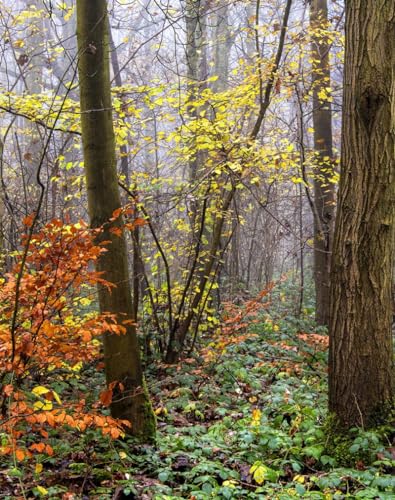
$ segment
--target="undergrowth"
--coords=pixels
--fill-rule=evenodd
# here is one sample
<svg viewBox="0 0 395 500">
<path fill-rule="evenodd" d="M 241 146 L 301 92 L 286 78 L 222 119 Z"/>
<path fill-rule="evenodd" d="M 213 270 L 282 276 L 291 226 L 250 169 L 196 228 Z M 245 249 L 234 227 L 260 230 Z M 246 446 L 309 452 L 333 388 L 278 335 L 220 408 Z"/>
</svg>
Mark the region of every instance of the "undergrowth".
<svg viewBox="0 0 395 500">
<path fill-rule="evenodd" d="M 35 454 L 33 459 L 18 461 L 14 457 L 2 456 L 0 480 L 0 498 L 101 499 L 241 499 L 339 499 L 348 498 L 393 499 L 395 486 L 395 456 L 390 427 L 367 431 L 353 429 L 346 440 L 335 441 L 327 431 L 326 395 L 327 391 L 326 366 L 327 337 L 324 332 L 317 332 L 307 309 L 302 319 L 291 317 L 285 291 L 278 288 L 272 292 L 271 302 L 265 297 L 238 307 L 228 304 L 222 322 L 223 328 L 203 345 L 197 353 L 176 366 L 157 364 L 148 368 L 148 383 L 158 422 L 157 446 L 137 446 L 129 437 L 114 441 L 92 427 L 82 433 L 73 428 L 49 429 L 48 441 L 54 454 Z M 103 385 L 102 374 L 92 363 L 77 372 L 60 374 L 52 388 L 64 401 L 79 394 L 86 399 L 97 400 L 99 388 Z M 20 439 L 29 440 L 29 429 Z"/>
</svg>

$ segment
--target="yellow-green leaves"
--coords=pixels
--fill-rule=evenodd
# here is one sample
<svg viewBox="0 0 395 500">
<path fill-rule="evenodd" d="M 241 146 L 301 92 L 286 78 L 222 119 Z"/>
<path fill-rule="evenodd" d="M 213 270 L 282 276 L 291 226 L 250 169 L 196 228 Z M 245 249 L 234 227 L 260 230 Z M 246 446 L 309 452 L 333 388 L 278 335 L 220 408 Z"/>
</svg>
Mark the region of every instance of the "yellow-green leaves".
<svg viewBox="0 0 395 500">
<path fill-rule="evenodd" d="M 44 496 L 48 495 L 48 490 L 45 488 L 41 486 L 36 486 L 36 489 L 40 496 Z"/>
<path fill-rule="evenodd" d="M 322 101 L 331 102 L 333 101 L 333 97 L 331 95 L 331 88 L 329 87 L 325 87 L 321 89 L 320 89 L 317 95 L 318 95 L 318 98 Z"/>
<path fill-rule="evenodd" d="M 256 483 L 260 485 L 267 481 L 270 482 L 276 482 L 278 478 L 279 474 L 277 471 L 268 467 L 261 462 L 257 460 L 250 469 L 250 473 Z"/>
</svg>

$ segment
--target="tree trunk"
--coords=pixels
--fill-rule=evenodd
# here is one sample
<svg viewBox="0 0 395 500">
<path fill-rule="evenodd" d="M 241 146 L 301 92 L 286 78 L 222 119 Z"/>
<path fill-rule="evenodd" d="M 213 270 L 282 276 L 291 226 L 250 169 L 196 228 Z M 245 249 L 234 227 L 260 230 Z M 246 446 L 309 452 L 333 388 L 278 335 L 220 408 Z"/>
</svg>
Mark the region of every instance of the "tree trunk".
<svg viewBox="0 0 395 500">
<path fill-rule="evenodd" d="M 339 202 L 334 241 L 332 267 L 330 344 L 329 365 L 329 407 L 343 427 L 374 425 L 393 401 L 393 357 L 391 327 L 391 291 L 394 248 L 395 172 L 395 5 L 393 0 L 349 0 L 346 4 L 346 34 L 342 142 L 342 168 L 339 195 Z"/>
<path fill-rule="evenodd" d="M 3 159 L 4 145 L 2 140 L 0 137 L 0 272 L 2 273 L 5 269 L 5 256 L 4 233 L 5 235 L 4 227 L 5 205 L 5 200 L 4 202 L 5 195 L 4 191 L 2 177 L 3 179 Z"/>
<path fill-rule="evenodd" d="M 189 88 L 189 95 L 188 100 L 191 104 L 188 113 L 192 120 L 198 118 L 200 110 L 194 106 L 194 102 L 197 100 L 202 89 L 203 81 L 207 78 L 206 57 L 205 53 L 206 25 L 206 2 L 202 0 L 187 0 L 185 8 L 186 34 L 186 54 L 187 76 Z M 192 183 L 199 177 L 199 169 L 202 165 L 204 156 L 201 151 L 197 151 L 195 157 L 189 161 L 189 178 Z M 195 222 L 197 207 L 193 206 L 192 211 L 192 220 Z"/>
<path fill-rule="evenodd" d="M 215 92 L 225 91 L 228 85 L 230 54 L 231 48 L 233 41 L 230 33 L 228 15 L 229 5 L 226 4 L 220 7 L 216 7 L 215 11 L 213 15 L 215 28 L 214 31 L 214 73 L 218 78 L 212 83 L 212 87 Z"/>
<path fill-rule="evenodd" d="M 330 76 L 329 55 L 330 45 L 326 38 L 317 32 L 317 28 L 325 28 L 328 22 L 328 15 L 327 0 L 312 0 L 310 11 L 310 24 L 313 29 L 312 40 L 313 76 L 313 111 L 314 145 L 316 156 L 316 166 L 314 174 L 314 202 L 315 206 L 314 215 L 314 275 L 316 298 L 316 322 L 320 325 L 329 325 L 330 260 L 331 256 L 333 231 L 335 187 L 331 180 L 333 173 L 332 127 L 331 118 L 332 113 L 330 100 L 320 98 L 319 93 L 326 87 L 330 87 Z"/>
<path fill-rule="evenodd" d="M 92 227 L 105 226 L 99 239 L 110 242 L 98 265 L 98 270 L 103 272 L 103 278 L 117 286 L 111 291 L 99 285 L 99 302 L 101 312 L 115 313 L 120 322 L 134 318 L 129 280 L 126 247 L 124 236 L 116 236 L 110 231 L 112 224 L 108 222 L 113 213 L 121 205 L 117 181 L 114 134 L 113 130 L 109 70 L 107 7 L 106 0 L 77 0 L 77 32 L 79 56 L 78 67 L 79 71 L 82 133 L 85 168 L 88 193 L 88 207 Z M 116 335 L 109 332 L 104 335 L 104 348 L 107 384 L 116 381 L 123 383 L 125 390 L 114 394 L 111 410 L 112 417 L 128 419 L 132 423 L 131 432 L 145 442 L 153 440 L 155 433 L 154 418 L 143 379 L 138 341 L 134 325 L 128 323 L 126 334 Z"/>
</svg>

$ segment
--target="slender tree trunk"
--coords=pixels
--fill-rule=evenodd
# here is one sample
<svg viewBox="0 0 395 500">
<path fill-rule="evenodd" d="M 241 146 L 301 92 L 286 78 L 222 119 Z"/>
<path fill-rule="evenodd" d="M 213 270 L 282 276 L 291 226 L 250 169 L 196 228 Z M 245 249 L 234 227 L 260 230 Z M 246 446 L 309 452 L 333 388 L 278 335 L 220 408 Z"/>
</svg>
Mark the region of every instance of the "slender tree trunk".
<svg viewBox="0 0 395 500">
<path fill-rule="evenodd" d="M 205 12 L 206 4 L 205 0 L 186 0 L 186 10 L 185 14 L 186 26 L 186 56 L 187 74 L 189 89 L 189 101 L 191 105 L 188 112 L 192 119 L 197 119 L 200 110 L 194 106 L 194 102 L 199 98 L 200 91 L 202 90 L 202 83 L 207 76 L 206 59 L 205 54 L 206 24 L 206 14 Z M 199 177 L 199 169 L 202 165 L 203 155 L 201 151 L 197 151 L 195 157 L 189 161 L 189 178 L 192 183 Z M 197 208 L 193 205 L 192 210 L 192 220 L 195 222 Z"/>
<path fill-rule="evenodd" d="M 140 289 L 143 285 L 144 273 L 144 264 L 141 258 L 140 241 L 140 227 L 137 225 L 131 233 L 133 254 L 132 271 L 132 275 L 131 280 L 132 284 L 133 310 L 133 318 L 137 323 L 140 298 Z M 117 87 L 121 87 L 123 84 L 117 51 L 113 40 L 110 22 L 108 27 L 109 41 L 109 47 L 111 55 L 111 61 L 114 77 L 114 81 Z M 129 189 L 130 181 L 128 159 L 129 153 L 127 145 L 123 144 L 120 147 L 120 171 L 125 180 L 126 185 Z M 134 209 L 134 218 L 138 218 L 138 212 L 137 205 L 133 199 Z"/>
<path fill-rule="evenodd" d="M 372 425 L 383 415 L 393 399 L 393 358 L 391 324 L 391 290 L 394 255 L 395 169 L 395 4 L 393 0 L 349 0 L 346 4 L 346 39 L 343 107 L 341 176 L 332 263 L 331 310 L 329 369 L 329 407 L 343 427 Z"/>
<path fill-rule="evenodd" d="M 312 39 L 313 77 L 313 109 L 314 147 L 316 154 L 316 168 L 314 174 L 314 202 L 315 206 L 314 215 L 314 275 L 316 298 L 316 322 L 320 325 L 328 325 L 329 321 L 330 260 L 332 247 L 334 212 L 335 186 L 331 180 L 333 172 L 332 124 L 331 120 L 332 116 L 331 104 L 328 99 L 324 100 L 318 96 L 325 87 L 330 87 L 330 77 L 329 54 L 330 46 L 326 38 L 316 31 L 320 27 L 325 28 L 328 22 L 328 15 L 327 0 L 312 0 L 310 11 L 310 22 L 313 30 Z"/>
<path fill-rule="evenodd" d="M 4 252 L 5 254 L 4 235 L 5 234 L 4 227 L 5 205 L 4 199 L 4 195 L 2 181 L 2 175 L 0 178 L 0 271 L 3 271 L 5 268 L 5 257 Z M 4 145 L 2 140 L 0 137 L 0 173 L 4 172 L 3 171 L 3 159 Z"/>
<path fill-rule="evenodd" d="M 43 19 L 39 17 L 27 23 L 25 34 L 26 47 L 29 59 L 27 64 L 28 66 L 23 80 L 26 91 L 30 94 L 41 94 L 43 87 L 43 71 L 45 63 L 45 28 Z M 35 211 L 39 193 L 39 189 L 35 182 L 44 144 L 42 132 L 38 126 L 28 119 L 26 122 L 26 132 L 23 137 L 23 162 L 27 179 L 27 196 L 28 212 Z M 26 8 L 39 11 L 44 8 L 44 4 L 42 0 L 26 0 Z"/>
<path fill-rule="evenodd" d="M 228 85 L 229 71 L 229 61 L 231 48 L 233 41 L 230 33 L 228 17 L 229 4 L 227 2 L 225 5 L 215 8 L 214 21 L 215 30 L 214 47 L 214 73 L 218 78 L 213 82 L 212 87 L 214 91 L 219 92 L 226 90 Z"/>
<path fill-rule="evenodd" d="M 79 72 L 83 147 L 88 194 L 88 206 L 92 227 L 105 227 L 99 239 L 110 242 L 98 265 L 98 270 L 103 272 L 103 278 L 117 286 L 111 292 L 105 287 L 99 285 L 99 302 L 101 311 L 115 313 L 121 321 L 133 319 L 133 309 L 129 282 L 126 246 L 124 236 L 116 236 L 111 231 L 112 224 L 108 222 L 113 213 L 120 205 L 120 200 L 117 179 L 114 134 L 113 130 L 109 70 L 107 4 L 106 0 L 77 0 L 77 32 L 79 56 L 78 66 Z M 126 326 L 127 330 L 124 335 L 115 335 L 109 332 L 104 335 L 104 348 L 107 384 L 117 381 L 123 384 L 125 390 L 114 394 L 111 410 L 112 416 L 128 420 L 132 423 L 131 432 L 143 441 L 151 441 L 155 434 L 154 416 L 144 385 L 138 342 L 134 325 L 128 322 Z"/>
<path fill-rule="evenodd" d="M 299 276 L 300 280 L 299 285 L 299 292 L 298 303 L 297 307 L 296 316 L 300 317 L 302 314 L 304 302 L 305 288 L 305 276 L 304 249 L 305 245 L 304 241 L 303 206 L 303 189 L 301 184 L 298 185 L 299 197 L 298 215 L 299 217 L 299 258 L 300 272 Z"/>
</svg>

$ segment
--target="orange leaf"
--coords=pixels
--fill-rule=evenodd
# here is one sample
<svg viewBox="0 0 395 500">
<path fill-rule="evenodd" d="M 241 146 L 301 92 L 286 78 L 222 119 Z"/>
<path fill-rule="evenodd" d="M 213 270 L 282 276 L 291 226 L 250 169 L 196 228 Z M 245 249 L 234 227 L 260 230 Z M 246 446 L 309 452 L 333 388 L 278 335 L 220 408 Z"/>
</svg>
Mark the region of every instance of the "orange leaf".
<svg viewBox="0 0 395 500">
<path fill-rule="evenodd" d="M 117 439 L 120 435 L 121 433 L 119 429 L 115 428 L 111 428 L 110 432 L 110 436 L 114 439 Z"/>
<path fill-rule="evenodd" d="M 35 214 L 34 213 L 27 216 L 23 219 L 23 224 L 27 227 L 31 227 L 32 224 L 35 216 Z"/>
<path fill-rule="evenodd" d="M 104 406 L 108 406 L 110 405 L 112 401 L 113 391 L 112 389 L 107 389 L 103 391 L 102 392 L 100 395 L 100 400 Z"/>
<path fill-rule="evenodd" d="M 23 461 L 25 457 L 25 452 L 21 449 L 17 449 L 15 452 L 16 459 L 19 461 Z"/>
<path fill-rule="evenodd" d="M 137 217 L 139 218 L 134 219 L 133 223 L 135 227 L 136 226 L 143 226 L 147 224 L 147 221 L 145 219 L 141 218 Z"/>
<path fill-rule="evenodd" d="M 52 456 L 54 453 L 54 451 L 52 447 L 48 444 L 45 447 L 45 452 L 50 456 Z"/>
<path fill-rule="evenodd" d="M 8 384 L 3 387 L 3 392 L 6 396 L 10 396 L 14 390 L 14 387 L 10 384 Z"/>
<path fill-rule="evenodd" d="M 122 229 L 118 227 L 111 227 L 109 230 L 111 233 L 116 235 L 117 236 L 121 236 L 122 234 Z"/>
<path fill-rule="evenodd" d="M 90 332 L 88 331 L 83 331 L 82 334 L 82 338 L 84 341 L 85 342 L 89 342 L 92 338 L 92 336 Z"/>
<path fill-rule="evenodd" d="M 35 443 L 30 446 L 30 450 L 35 451 L 39 452 L 37 453 L 41 453 L 45 450 L 46 446 L 44 443 L 40 442 L 41 443 Z"/>
<path fill-rule="evenodd" d="M 119 209 L 114 210 L 112 215 L 114 220 L 115 219 L 118 218 L 122 213 L 122 208 L 117 208 Z"/>
</svg>

